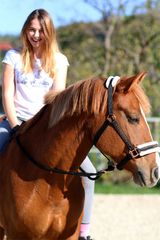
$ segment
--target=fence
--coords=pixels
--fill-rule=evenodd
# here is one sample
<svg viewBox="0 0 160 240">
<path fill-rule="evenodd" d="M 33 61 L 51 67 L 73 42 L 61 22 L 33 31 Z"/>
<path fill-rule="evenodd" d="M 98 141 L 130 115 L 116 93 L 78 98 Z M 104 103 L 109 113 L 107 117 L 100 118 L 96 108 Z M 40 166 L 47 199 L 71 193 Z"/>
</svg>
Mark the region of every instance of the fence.
<svg viewBox="0 0 160 240">
<path fill-rule="evenodd" d="M 160 142 L 160 117 L 150 117 L 148 118 L 147 119 L 147 120 L 149 124 L 154 141 L 155 140 L 159 142 Z"/>
</svg>

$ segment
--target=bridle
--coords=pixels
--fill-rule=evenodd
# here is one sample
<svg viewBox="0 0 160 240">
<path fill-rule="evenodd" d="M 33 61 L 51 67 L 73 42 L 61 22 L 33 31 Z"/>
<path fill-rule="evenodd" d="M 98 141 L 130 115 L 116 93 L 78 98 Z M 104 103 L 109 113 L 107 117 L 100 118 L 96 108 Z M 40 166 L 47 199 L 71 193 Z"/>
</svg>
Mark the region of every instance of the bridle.
<svg viewBox="0 0 160 240">
<path fill-rule="evenodd" d="M 158 144 L 158 142 L 154 141 L 135 146 L 132 144 L 123 131 L 116 120 L 116 117 L 113 112 L 113 88 L 119 79 L 119 77 L 115 76 L 117 77 L 110 77 L 106 80 L 105 85 L 106 88 L 108 88 L 108 101 L 107 99 L 108 105 L 107 104 L 108 111 L 108 115 L 105 120 L 101 127 L 97 131 L 93 140 L 93 144 L 96 146 L 98 141 L 108 126 L 111 126 L 118 134 L 127 147 L 128 148 L 128 152 L 126 155 L 117 165 L 113 163 L 109 164 L 107 168 L 96 172 L 97 173 L 91 173 L 85 172 L 81 167 L 80 170 L 82 171 L 66 171 L 55 167 L 51 167 L 44 164 L 34 159 L 26 149 L 21 142 L 18 133 L 15 138 L 17 143 L 17 144 L 23 153 L 33 164 L 42 169 L 48 171 L 52 173 L 52 172 L 60 174 L 67 174 L 76 176 L 80 176 L 87 177 L 92 180 L 96 180 L 97 179 L 103 174 L 116 168 L 121 171 L 124 167 L 131 159 L 140 158 L 151 153 L 158 152 L 160 152 L 160 148 Z"/>
<path fill-rule="evenodd" d="M 110 82 L 108 83 L 105 82 L 105 86 L 108 88 L 108 105 L 107 103 L 108 112 L 107 110 L 108 115 L 106 119 L 95 135 L 93 142 L 96 147 L 97 142 L 108 126 L 110 126 L 114 129 L 125 144 L 126 145 L 128 149 L 128 153 L 126 155 L 116 166 L 116 167 L 118 170 L 122 170 L 127 163 L 132 159 L 140 158 L 151 153 L 158 152 L 160 151 L 160 148 L 157 141 L 153 141 L 136 146 L 130 142 L 130 141 L 123 131 L 116 119 L 116 117 L 113 112 L 113 87 L 117 82 L 119 79 L 119 77 L 115 76 L 117 77 L 110 77 L 106 80 Z M 116 80 L 116 83 L 113 81 Z"/>
</svg>

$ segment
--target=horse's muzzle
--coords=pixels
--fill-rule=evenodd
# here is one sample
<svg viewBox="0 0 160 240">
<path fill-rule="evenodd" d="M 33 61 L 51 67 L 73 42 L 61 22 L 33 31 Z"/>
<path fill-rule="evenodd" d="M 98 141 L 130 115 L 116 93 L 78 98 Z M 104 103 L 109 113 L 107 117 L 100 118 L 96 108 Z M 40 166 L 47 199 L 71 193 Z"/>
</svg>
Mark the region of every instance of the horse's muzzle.
<svg viewBox="0 0 160 240">
<path fill-rule="evenodd" d="M 141 170 L 139 170 L 134 174 L 133 179 L 134 177 L 134 182 L 139 185 L 143 187 L 145 186 L 148 187 L 154 187 L 157 183 L 159 179 L 160 175 L 159 177 L 159 169 L 158 167 L 154 167 L 151 171 L 151 172 L 148 176 L 145 171 Z"/>
</svg>

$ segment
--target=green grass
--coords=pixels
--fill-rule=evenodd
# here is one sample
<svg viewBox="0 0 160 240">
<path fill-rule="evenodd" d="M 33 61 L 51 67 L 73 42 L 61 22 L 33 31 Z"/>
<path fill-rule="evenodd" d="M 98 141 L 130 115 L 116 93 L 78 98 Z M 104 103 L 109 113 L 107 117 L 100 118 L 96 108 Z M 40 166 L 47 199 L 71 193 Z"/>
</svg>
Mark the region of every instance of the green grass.
<svg viewBox="0 0 160 240">
<path fill-rule="evenodd" d="M 160 192 L 160 187 L 158 187 L 158 184 L 156 187 L 152 188 L 141 187 L 136 185 L 133 183 L 122 183 L 116 184 L 108 183 L 110 184 L 104 183 L 102 183 L 97 181 L 95 185 L 95 193 L 112 194 L 159 194 Z"/>
</svg>

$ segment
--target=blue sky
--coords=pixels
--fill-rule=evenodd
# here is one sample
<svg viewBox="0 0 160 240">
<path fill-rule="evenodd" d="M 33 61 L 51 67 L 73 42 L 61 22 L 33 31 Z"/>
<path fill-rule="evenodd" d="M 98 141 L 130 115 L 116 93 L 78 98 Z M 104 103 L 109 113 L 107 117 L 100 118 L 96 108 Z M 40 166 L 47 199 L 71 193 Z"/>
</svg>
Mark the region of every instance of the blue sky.
<svg viewBox="0 0 160 240">
<path fill-rule="evenodd" d="M 20 32 L 23 24 L 27 17 L 34 9 L 39 8 L 43 8 L 47 10 L 50 14 L 56 27 L 68 24 L 74 21 L 94 21 L 100 19 L 100 14 L 90 6 L 82 0 L 24 0 L 26 1 L 18 0 L 0 0 L 0 35 L 11 34 L 18 35 Z M 130 0 L 130 4 L 129 8 L 131 8 L 136 1 Z M 115 3 L 119 0 L 115 0 L 111 3 L 117 4 Z M 139 0 L 138 3 L 143 1 Z M 103 1 L 98 1 L 101 2 Z"/>
<path fill-rule="evenodd" d="M 50 14 L 51 15 L 53 20 L 56 27 L 67 24 L 73 21 L 88 20 L 96 20 L 100 17 L 97 12 L 91 7 L 87 4 L 83 3 L 83 1 L 79 0 L 24 0 L 26 1 L 18 0 L 0 0 L 0 33 L 1 35 L 8 34 L 19 34 L 21 30 L 21 28 L 23 24 L 30 12 L 37 8 L 43 8 L 47 10 Z"/>
</svg>

